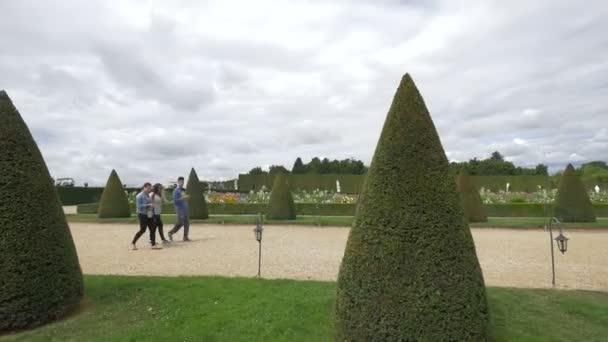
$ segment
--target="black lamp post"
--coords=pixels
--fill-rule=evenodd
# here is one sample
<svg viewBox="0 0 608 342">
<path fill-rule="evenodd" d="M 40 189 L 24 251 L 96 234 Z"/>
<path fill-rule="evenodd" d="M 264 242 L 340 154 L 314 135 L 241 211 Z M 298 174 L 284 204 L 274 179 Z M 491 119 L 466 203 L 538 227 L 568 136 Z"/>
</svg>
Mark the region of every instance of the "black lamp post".
<svg viewBox="0 0 608 342">
<path fill-rule="evenodd" d="M 261 245 L 263 232 L 263 228 L 262 225 L 263 221 L 261 213 L 260 212 L 256 218 L 256 228 L 254 228 L 255 237 L 259 245 L 258 266 L 258 272 L 257 276 L 260 277 L 261 275 Z"/>
<path fill-rule="evenodd" d="M 549 221 L 547 228 L 548 228 L 550 236 L 551 253 L 552 271 L 552 286 L 555 287 L 555 269 L 554 252 L 553 241 L 555 240 L 559 250 L 563 255 L 567 250 L 567 244 L 569 239 L 563 235 L 561 223 L 559 219 L 552 217 Z M 559 234 L 554 240 L 552 230 L 554 224 L 558 226 L 559 230 Z"/>
</svg>

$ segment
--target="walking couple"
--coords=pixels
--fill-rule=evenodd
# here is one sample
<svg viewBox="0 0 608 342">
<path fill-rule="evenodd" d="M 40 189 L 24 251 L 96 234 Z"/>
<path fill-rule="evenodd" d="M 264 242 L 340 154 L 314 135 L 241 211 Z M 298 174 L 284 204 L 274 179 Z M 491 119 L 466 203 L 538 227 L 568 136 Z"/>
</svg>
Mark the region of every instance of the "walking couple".
<svg viewBox="0 0 608 342">
<path fill-rule="evenodd" d="M 138 217 L 140 229 L 135 235 L 132 241 L 131 246 L 133 250 L 137 250 L 136 243 L 141 236 L 145 233 L 146 229 L 149 229 L 150 237 L 150 242 L 152 249 L 162 249 L 156 243 L 156 231 L 158 227 L 160 237 L 165 244 L 169 242 L 165 237 L 163 232 L 162 211 L 162 204 L 168 202 L 163 196 L 163 186 L 157 183 L 153 186 L 149 183 L 145 183 L 141 191 L 136 197 L 136 212 Z M 184 177 L 178 177 L 177 186 L 173 193 L 173 201 L 175 208 L 177 219 L 177 223 L 168 233 L 169 240 L 173 242 L 173 235 L 183 227 L 184 229 L 183 241 L 191 241 L 189 238 L 189 225 L 187 195 L 183 187 L 184 183 Z"/>
</svg>

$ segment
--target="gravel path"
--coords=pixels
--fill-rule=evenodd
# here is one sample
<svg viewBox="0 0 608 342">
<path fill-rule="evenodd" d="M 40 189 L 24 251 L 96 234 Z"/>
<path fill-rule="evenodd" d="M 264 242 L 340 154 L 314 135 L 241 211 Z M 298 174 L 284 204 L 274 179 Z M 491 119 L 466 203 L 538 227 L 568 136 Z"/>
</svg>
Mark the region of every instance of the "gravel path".
<svg viewBox="0 0 608 342">
<path fill-rule="evenodd" d="M 195 225 L 191 227 L 191 237 L 194 241 L 189 243 L 175 242 L 161 250 L 152 250 L 147 247 L 147 234 L 140 239 L 137 251 L 129 250 L 129 243 L 137 229 L 137 225 L 70 223 L 83 271 L 88 274 L 159 275 L 194 275 L 255 276 L 257 272 L 257 258 L 258 246 L 250 226 Z M 266 278 L 284 278 L 304 280 L 335 280 L 348 234 L 349 228 L 324 228 L 293 226 L 267 226 L 264 231 L 262 251 L 262 275 Z M 487 286 L 550 287 L 551 273 L 548 234 L 541 230 L 472 229 Z M 565 233 L 571 239 L 569 250 L 564 256 L 556 250 L 557 287 L 608 291 L 608 231 L 588 231 L 578 230 Z"/>
</svg>

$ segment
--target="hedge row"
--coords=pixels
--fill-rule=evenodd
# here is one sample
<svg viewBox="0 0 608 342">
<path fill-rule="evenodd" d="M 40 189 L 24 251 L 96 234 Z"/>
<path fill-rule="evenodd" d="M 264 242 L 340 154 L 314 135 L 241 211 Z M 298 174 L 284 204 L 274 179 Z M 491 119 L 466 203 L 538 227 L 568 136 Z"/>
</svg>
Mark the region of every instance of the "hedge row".
<svg viewBox="0 0 608 342">
<path fill-rule="evenodd" d="M 76 205 L 86 203 L 91 203 L 99 201 L 102 193 L 103 193 L 104 187 L 56 187 L 62 205 Z M 127 188 L 126 190 L 130 193 L 136 191 L 140 191 L 140 188 Z"/>
<path fill-rule="evenodd" d="M 501 204 L 485 205 L 489 217 L 545 217 L 544 204 L 528 203 L 514 203 L 512 204 Z M 296 203 L 296 210 L 298 215 L 325 216 L 354 216 L 356 208 L 356 204 L 330 204 Z M 215 215 L 254 215 L 258 213 L 265 213 L 267 208 L 267 204 L 230 203 L 231 204 L 207 203 L 210 214 Z M 81 214 L 97 214 L 98 203 L 91 203 L 78 205 L 77 213 Z M 608 204 L 593 204 L 594 210 L 597 217 L 608 217 Z M 164 204 L 162 213 L 174 215 L 175 211 L 172 204 Z M 549 205 L 549 212 L 552 213 L 552 207 Z"/>
<path fill-rule="evenodd" d="M 292 190 L 299 190 L 312 191 L 316 189 L 336 191 L 336 181 L 339 180 L 342 193 L 360 193 L 366 175 L 315 174 L 297 174 L 295 175 L 290 175 L 290 182 Z M 473 182 L 477 188 L 482 188 L 489 189 L 495 192 L 505 189 L 508 182 L 510 191 L 518 191 L 531 192 L 536 191 L 539 185 L 545 188 L 553 188 L 552 184 L 548 176 L 470 176 Z M 275 175 L 261 174 L 263 175 L 250 175 L 240 174 L 238 181 L 238 186 L 240 191 L 258 190 L 264 186 L 271 190 Z"/>
</svg>

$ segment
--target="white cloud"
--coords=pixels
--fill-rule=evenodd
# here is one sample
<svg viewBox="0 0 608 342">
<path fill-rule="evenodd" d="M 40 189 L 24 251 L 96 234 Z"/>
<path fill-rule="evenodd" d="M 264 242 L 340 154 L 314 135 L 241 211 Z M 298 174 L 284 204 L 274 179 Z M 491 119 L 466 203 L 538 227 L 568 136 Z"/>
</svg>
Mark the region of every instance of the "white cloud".
<svg viewBox="0 0 608 342">
<path fill-rule="evenodd" d="M 126 184 L 139 184 L 144 180 L 162 180 L 185 173 L 194 166 L 202 178 L 230 178 L 257 165 L 292 164 L 295 157 L 361 158 L 369 162 L 398 81 L 405 72 L 412 73 L 432 114 L 449 157 L 454 160 L 485 157 L 496 149 L 518 164 L 531 165 L 542 162 L 557 170 L 569 161 L 608 160 L 608 85 L 604 76 L 608 71 L 607 6 L 601 1 L 586 1 L 585 6 L 569 1 L 506 2 L 473 0 L 451 1 L 336 1 L 300 0 L 287 3 L 265 0 L 255 2 L 237 1 L 122 1 L 112 5 L 102 1 L 0 1 L 2 43 L 0 47 L 0 88 L 6 89 L 32 130 L 54 177 L 74 176 L 79 181 L 102 185 L 111 169 L 116 168 Z"/>
</svg>

